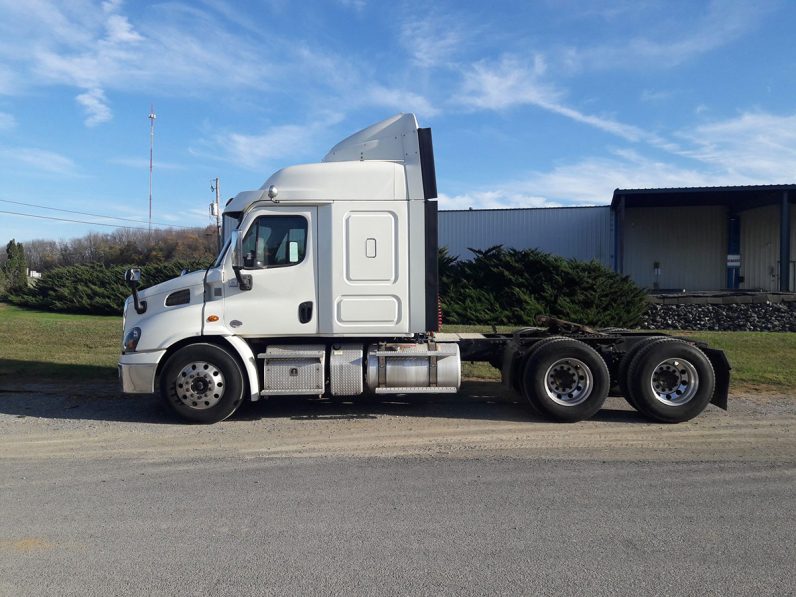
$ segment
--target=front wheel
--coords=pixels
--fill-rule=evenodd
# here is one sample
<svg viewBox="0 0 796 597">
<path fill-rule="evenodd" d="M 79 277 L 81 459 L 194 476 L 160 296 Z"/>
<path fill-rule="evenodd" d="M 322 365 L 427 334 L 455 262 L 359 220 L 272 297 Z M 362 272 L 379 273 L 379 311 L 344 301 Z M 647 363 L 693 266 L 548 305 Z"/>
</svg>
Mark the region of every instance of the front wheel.
<svg viewBox="0 0 796 597">
<path fill-rule="evenodd" d="M 173 410 L 183 418 L 192 422 L 207 423 L 219 422 L 231 416 L 243 401 L 245 384 L 240 366 L 233 356 L 226 350 L 216 345 L 203 343 L 190 345 L 180 349 L 172 355 L 166 363 L 160 376 L 160 385 L 161 395 Z"/>
<path fill-rule="evenodd" d="M 530 352 L 524 367 L 522 382 L 523 394 L 536 409 L 550 418 L 563 422 L 574 422 L 590 418 L 601 408 L 608 394 L 610 383 L 610 374 L 605 362 L 598 352 L 583 342 L 564 338 L 559 338 L 542 342 Z"/>
</svg>

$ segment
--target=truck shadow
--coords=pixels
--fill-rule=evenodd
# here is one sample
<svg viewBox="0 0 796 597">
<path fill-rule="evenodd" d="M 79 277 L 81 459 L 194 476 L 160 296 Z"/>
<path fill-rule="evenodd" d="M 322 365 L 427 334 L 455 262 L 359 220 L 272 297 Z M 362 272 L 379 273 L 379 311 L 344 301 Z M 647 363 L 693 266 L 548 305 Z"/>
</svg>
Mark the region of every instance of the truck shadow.
<svg viewBox="0 0 796 597">
<path fill-rule="evenodd" d="M 523 400 L 494 382 L 464 382 L 460 394 L 389 396 L 322 399 L 305 397 L 277 397 L 245 405 L 227 422 L 233 424 L 262 420 L 288 418 L 297 421 L 346 420 L 367 420 L 385 416 L 519 422 L 542 422 L 546 419 L 528 408 Z M 61 381 L 46 380 L 12 379 L 5 375 L 0 378 L 0 414 L 21 418 L 31 417 L 58 420 L 102 421 L 169 425 L 182 422 L 156 395 L 121 395 L 116 380 L 83 379 L 71 375 Z M 612 423 L 642 423 L 647 422 L 634 411 L 615 407 L 610 403 L 591 420 Z"/>
</svg>

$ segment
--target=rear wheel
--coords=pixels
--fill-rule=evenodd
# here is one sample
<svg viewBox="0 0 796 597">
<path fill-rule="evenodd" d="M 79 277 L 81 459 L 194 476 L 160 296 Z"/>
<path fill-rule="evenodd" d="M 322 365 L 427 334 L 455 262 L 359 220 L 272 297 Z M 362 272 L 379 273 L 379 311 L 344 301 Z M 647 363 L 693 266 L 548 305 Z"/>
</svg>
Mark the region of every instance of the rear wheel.
<svg viewBox="0 0 796 597">
<path fill-rule="evenodd" d="M 617 380 L 623 397 L 634 409 L 638 410 L 629 387 L 629 383 L 628 376 L 630 365 L 637 354 L 642 350 L 651 344 L 663 340 L 669 340 L 669 338 L 654 336 L 643 339 L 630 348 L 620 361 L 617 373 Z"/>
<path fill-rule="evenodd" d="M 608 394 L 610 383 L 610 374 L 604 360 L 597 351 L 580 341 L 563 338 L 556 338 L 541 343 L 530 352 L 524 367 L 522 382 L 523 394 L 534 407 L 543 414 L 553 419 L 563 422 L 574 422 L 590 418 L 601 408 Z"/>
<path fill-rule="evenodd" d="M 715 374 L 709 359 L 699 348 L 679 339 L 668 338 L 649 344 L 637 353 L 628 369 L 628 388 L 638 410 L 648 417 L 661 422 L 674 423 L 682 422 L 692 419 L 703 411 L 712 398 L 715 388 Z"/>
<path fill-rule="evenodd" d="M 231 354 L 221 347 L 210 344 L 193 344 L 180 349 L 171 356 L 163 368 L 160 378 L 161 395 L 175 412 L 188 421 L 203 423 L 213 423 L 221 421 L 231 416 L 243 401 L 245 384 L 240 366 Z"/>
</svg>

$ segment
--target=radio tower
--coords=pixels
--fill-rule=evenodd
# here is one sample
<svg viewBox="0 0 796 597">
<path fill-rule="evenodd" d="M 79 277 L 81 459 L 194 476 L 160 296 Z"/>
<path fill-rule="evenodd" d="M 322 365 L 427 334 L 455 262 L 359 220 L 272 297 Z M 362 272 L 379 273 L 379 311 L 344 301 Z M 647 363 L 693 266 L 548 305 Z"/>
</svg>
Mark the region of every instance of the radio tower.
<svg viewBox="0 0 796 597">
<path fill-rule="evenodd" d="M 152 219 L 152 184 L 153 162 L 154 129 L 156 116 L 153 105 L 151 105 L 148 117 L 150 121 L 150 149 L 149 172 L 149 213 L 148 226 L 149 234 L 151 237 Z"/>
</svg>

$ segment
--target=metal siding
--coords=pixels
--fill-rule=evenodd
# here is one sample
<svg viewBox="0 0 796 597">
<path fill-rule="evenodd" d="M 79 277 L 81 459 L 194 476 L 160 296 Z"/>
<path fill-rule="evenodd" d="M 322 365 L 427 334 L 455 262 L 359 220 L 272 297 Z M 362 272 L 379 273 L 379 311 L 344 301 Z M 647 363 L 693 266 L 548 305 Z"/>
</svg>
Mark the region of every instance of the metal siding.
<svg viewBox="0 0 796 597">
<path fill-rule="evenodd" d="M 641 208 L 635 207 L 626 209 L 624 234 L 625 238 L 624 273 L 641 286 L 651 288 L 655 280 L 653 268 L 655 262 L 660 263 L 661 273 L 658 286 L 662 289 L 682 288 L 690 290 L 711 290 L 724 288 L 726 279 L 727 214 L 725 206 L 689 206 L 676 208 L 658 207 Z"/>
<path fill-rule="evenodd" d="M 611 214 L 609 206 L 597 207 L 514 209 L 492 210 L 439 211 L 439 246 L 446 247 L 451 255 L 466 259 L 473 258 L 469 248 L 484 249 L 497 245 L 518 249 L 535 248 L 564 257 L 585 260 L 594 259 L 611 268 Z"/>
<path fill-rule="evenodd" d="M 761 289 L 776 292 L 779 288 L 779 235 L 780 207 L 773 205 L 741 212 L 741 275 L 745 278 L 740 287 L 747 289 Z M 796 260 L 796 213 L 791 208 L 791 264 Z M 791 279 L 791 290 L 796 282 Z M 791 278 L 795 267 L 791 265 Z"/>
</svg>

